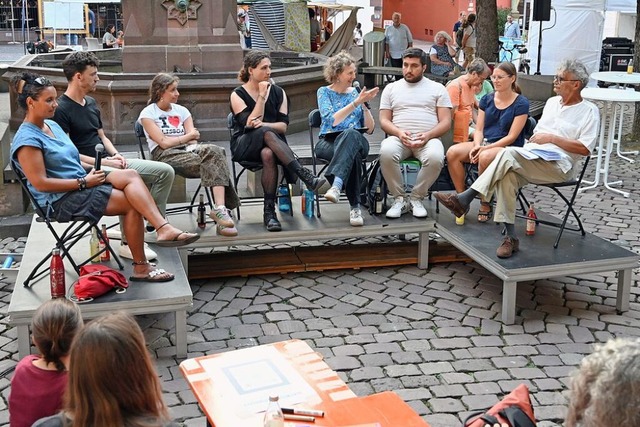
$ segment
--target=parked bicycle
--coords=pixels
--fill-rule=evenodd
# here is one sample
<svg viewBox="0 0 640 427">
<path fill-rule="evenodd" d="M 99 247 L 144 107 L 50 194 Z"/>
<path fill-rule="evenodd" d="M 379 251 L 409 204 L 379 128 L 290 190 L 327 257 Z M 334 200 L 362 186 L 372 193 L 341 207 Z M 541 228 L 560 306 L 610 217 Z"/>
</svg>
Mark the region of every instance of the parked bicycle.
<svg viewBox="0 0 640 427">
<path fill-rule="evenodd" d="M 500 61 L 502 62 L 506 61 L 514 63 L 520 73 L 530 74 L 530 60 L 527 55 L 528 51 L 526 45 L 522 44 L 517 44 L 506 45 L 503 41 L 499 40 L 499 51 Z M 520 56 L 515 59 L 520 61 L 516 64 L 513 57 L 516 50 Z"/>
</svg>

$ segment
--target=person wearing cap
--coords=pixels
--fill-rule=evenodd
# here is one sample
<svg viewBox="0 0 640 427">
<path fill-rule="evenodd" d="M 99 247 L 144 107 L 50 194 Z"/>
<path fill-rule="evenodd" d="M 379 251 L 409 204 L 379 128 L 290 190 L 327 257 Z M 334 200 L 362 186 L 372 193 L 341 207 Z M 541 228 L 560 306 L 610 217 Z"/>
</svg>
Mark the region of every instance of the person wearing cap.
<svg viewBox="0 0 640 427">
<path fill-rule="evenodd" d="M 244 9 L 240 9 L 237 14 L 237 26 L 241 39 L 241 45 L 243 48 L 250 49 L 252 48 L 251 37 L 248 19 L 246 11 Z"/>
</svg>

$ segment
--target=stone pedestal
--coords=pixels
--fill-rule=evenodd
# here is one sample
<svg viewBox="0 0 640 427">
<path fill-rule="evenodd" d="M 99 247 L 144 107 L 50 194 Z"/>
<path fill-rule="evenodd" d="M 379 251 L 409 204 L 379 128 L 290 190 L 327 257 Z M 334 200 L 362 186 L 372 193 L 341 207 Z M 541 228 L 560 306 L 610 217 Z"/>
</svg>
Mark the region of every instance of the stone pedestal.
<svg viewBox="0 0 640 427">
<path fill-rule="evenodd" d="M 184 72 L 199 70 L 203 72 L 236 71 L 241 67 L 243 54 L 240 45 L 236 22 L 236 14 L 237 6 L 235 0 L 213 0 L 191 1 L 188 15 L 195 19 L 186 19 L 186 15 L 180 15 L 176 10 L 172 1 L 162 0 L 149 0 L 145 1 L 123 1 L 122 5 L 125 24 L 126 44 L 123 53 L 122 64 L 125 73 L 145 72 L 173 72 L 176 68 Z"/>
</svg>

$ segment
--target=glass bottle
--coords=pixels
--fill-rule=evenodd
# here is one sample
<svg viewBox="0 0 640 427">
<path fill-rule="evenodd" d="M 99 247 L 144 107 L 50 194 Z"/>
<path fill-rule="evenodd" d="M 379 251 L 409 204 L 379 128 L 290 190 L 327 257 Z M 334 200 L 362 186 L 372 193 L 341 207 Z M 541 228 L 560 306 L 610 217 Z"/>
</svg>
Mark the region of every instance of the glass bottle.
<svg viewBox="0 0 640 427">
<path fill-rule="evenodd" d="M 200 193 L 199 198 L 199 204 L 197 210 L 197 224 L 199 228 L 204 229 L 205 229 L 206 225 L 206 209 L 204 201 L 204 195 Z"/>
<path fill-rule="evenodd" d="M 89 242 L 90 244 L 90 251 L 91 261 L 92 263 L 96 263 L 100 262 L 100 257 L 98 254 L 100 250 L 100 243 L 97 234 L 97 230 L 93 227 L 91 237 Z"/>
<path fill-rule="evenodd" d="M 529 208 L 527 215 L 526 226 L 526 235 L 531 236 L 535 234 L 536 225 L 536 221 L 537 217 L 534 210 L 534 206 L 532 202 Z"/>
<path fill-rule="evenodd" d="M 279 404 L 279 397 L 276 395 L 269 397 L 269 401 L 267 409 L 264 416 L 264 427 L 284 427 L 284 416 Z"/>
<path fill-rule="evenodd" d="M 632 75 L 634 67 L 633 60 L 633 59 L 630 59 L 627 66 L 627 73 Z"/>
<path fill-rule="evenodd" d="M 110 253 L 107 247 L 109 242 L 108 236 L 107 235 L 107 231 L 106 224 L 102 224 L 101 232 L 102 236 L 102 239 L 100 239 L 99 246 L 100 250 L 103 251 L 100 255 L 100 260 L 101 262 L 105 262 L 110 261 Z"/>
<path fill-rule="evenodd" d="M 53 248 L 50 265 L 50 282 L 51 298 L 62 298 L 66 296 L 65 272 L 64 265 L 59 248 Z"/>
<path fill-rule="evenodd" d="M 381 192 L 381 187 L 378 185 L 375 192 L 374 197 L 374 201 L 375 205 L 374 210 L 374 214 L 378 215 L 382 214 L 383 206 L 383 200 Z"/>
</svg>

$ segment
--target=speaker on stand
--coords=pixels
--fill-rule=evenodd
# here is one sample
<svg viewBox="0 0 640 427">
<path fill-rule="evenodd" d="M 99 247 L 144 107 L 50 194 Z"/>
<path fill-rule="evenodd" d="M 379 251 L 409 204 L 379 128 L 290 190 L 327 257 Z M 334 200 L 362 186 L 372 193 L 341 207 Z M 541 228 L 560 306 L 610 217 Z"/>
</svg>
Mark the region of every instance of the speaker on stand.
<svg viewBox="0 0 640 427">
<path fill-rule="evenodd" d="M 538 47 L 537 68 L 536 72 L 533 74 L 540 75 L 542 39 L 542 25 L 543 21 L 550 21 L 551 4 L 551 0 L 533 0 L 533 21 L 539 21 L 539 38 Z"/>
</svg>

